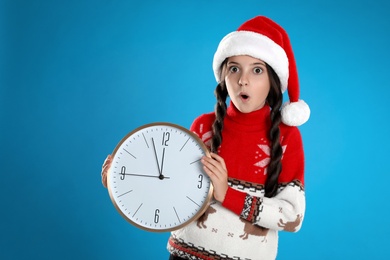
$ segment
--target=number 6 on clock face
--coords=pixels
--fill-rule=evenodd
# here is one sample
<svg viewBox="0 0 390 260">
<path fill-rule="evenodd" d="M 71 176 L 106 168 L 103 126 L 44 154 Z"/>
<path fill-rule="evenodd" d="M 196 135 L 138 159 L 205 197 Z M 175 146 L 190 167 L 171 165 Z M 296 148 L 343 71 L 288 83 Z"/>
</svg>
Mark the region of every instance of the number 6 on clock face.
<svg viewBox="0 0 390 260">
<path fill-rule="evenodd" d="M 200 161 L 202 156 L 209 156 L 207 148 L 195 134 L 180 126 L 168 123 L 155 123 L 142 126 L 131 132 L 122 139 L 116 147 L 113 153 L 112 165 L 108 174 L 108 191 L 113 204 L 123 217 L 132 224 L 144 230 L 161 232 L 177 230 L 201 216 L 208 206 L 212 196 L 212 185 L 210 179 L 204 172 Z"/>
</svg>

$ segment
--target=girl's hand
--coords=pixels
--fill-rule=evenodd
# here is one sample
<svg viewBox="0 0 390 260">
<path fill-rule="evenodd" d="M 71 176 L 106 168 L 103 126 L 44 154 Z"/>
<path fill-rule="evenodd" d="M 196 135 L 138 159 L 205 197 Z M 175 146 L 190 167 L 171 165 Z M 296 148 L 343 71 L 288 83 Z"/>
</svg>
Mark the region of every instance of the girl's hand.
<svg viewBox="0 0 390 260">
<path fill-rule="evenodd" d="M 104 162 L 102 166 L 101 176 L 102 180 L 102 183 L 105 188 L 107 188 L 107 175 L 108 171 L 111 166 L 112 160 L 112 156 L 110 155 L 108 155 Z"/>
<path fill-rule="evenodd" d="M 222 203 L 224 201 L 226 193 L 228 189 L 228 178 L 227 169 L 223 158 L 218 155 L 214 153 L 210 153 L 211 158 L 204 156 L 201 161 L 204 169 L 210 178 L 213 184 L 214 188 L 214 198 L 218 201 Z"/>
</svg>

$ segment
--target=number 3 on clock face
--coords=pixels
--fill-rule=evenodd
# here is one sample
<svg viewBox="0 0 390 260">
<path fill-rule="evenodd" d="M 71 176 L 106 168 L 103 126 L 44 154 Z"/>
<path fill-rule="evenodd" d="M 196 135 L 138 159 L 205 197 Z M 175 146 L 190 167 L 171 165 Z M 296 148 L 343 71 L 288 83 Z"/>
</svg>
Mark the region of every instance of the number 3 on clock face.
<svg viewBox="0 0 390 260">
<path fill-rule="evenodd" d="M 193 133 L 183 127 L 168 123 L 154 123 L 139 127 L 124 137 L 116 147 L 113 153 L 112 165 L 108 174 L 108 191 L 113 204 L 123 217 L 132 224 L 144 230 L 161 232 L 177 230 L 201 216 L 206 209 L 212 197 L 212 185 L 210 179 L 204 172 L 200 161 L 202 156 L 208 155 L 208 150 L 201 140 Z"/>
</svg>

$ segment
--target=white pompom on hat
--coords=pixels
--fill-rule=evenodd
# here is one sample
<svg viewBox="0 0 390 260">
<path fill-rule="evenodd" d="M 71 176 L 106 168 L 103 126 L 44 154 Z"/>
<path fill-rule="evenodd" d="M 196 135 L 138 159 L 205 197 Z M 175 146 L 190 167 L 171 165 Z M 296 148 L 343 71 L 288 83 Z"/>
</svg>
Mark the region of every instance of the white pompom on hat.
<svg viewBox="0 0 390 260">
<path fill-rule="evenodd" d="M 213 69 L 215 77 L 218 83 L 221 81 L 221 65 L 227 57 L 242 55 L 248 55 L 262 60 L 272 67 L 280 79 L 282 93 L 288 90 L 289 102 L 284 103 L 281 109 L 282 122 L 290 126 L 298 126 L 303 124 L 310 118 L 310 108 L 304 101 L 299 99 L 299 84 L 296 64 L 292 49 L 288 35 L 283 28 L 268 18 L 263 16 L 258 16 L 247 21 L 238 28 L 237 31 L 232 32 L 225 36 L 221 41 L 214 56 L 213 65 Z"/>
</svg>

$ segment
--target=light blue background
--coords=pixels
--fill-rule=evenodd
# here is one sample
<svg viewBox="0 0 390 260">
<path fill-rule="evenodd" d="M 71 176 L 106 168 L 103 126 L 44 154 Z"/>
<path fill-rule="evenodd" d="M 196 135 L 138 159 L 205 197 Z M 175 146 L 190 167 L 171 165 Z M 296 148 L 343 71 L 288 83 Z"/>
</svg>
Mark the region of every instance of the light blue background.
<svg viewBox="0 0 390 260">
<path fill-rule="evenodd" d="M 311 106 L 312 118 L 301 128 L 306 152 L 306 180 L 307 214 L 301 231 L 295 234 L 280 233 L 279 259 L 384 259 L 390 257 L 388 245 L 390 228 L 388 217 L 390 192 L 388 163 L 389 147 L 389 87 L 390 5 L 388 1 L 229 1 L 128 1 L 92 0 L 44 1 L 1 0 L 0 5 L 0 166 L 1 172 L 0 259 L 167 259 L 166 243 L 168 235 L 140 231 L 130 225 L 117 213 L 100 181 L 101 166 L 106 156 L 126 133 L 143 124 L 158 121 L 167 121 L 189 127 L 196 115 L 213 110 L 215 81 L 211 69 L 212 57 L 221 38 L 246 20 L 260 14 L 268 16 L 283 26 L 289 33 L 298 64 L 302 97 Z"/>
</svg>

